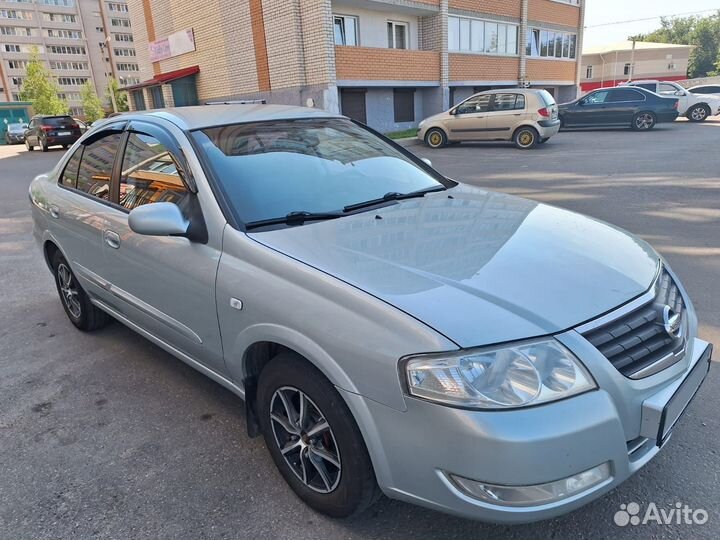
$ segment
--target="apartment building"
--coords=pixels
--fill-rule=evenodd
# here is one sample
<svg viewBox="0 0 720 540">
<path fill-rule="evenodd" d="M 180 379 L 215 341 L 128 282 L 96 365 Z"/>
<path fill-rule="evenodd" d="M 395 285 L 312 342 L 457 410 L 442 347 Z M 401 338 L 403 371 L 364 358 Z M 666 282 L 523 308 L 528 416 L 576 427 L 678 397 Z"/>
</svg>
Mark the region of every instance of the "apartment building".
<svg viewBox="0 0 720 540">
<path fill-rule="evenodd" d="M 139 83 L 140 79 L 128 7 L 126 0 L 0 0 L 0 101 L 18 101 L 25 71 L 33 47 L 37 47 L 41 58 L 56 79 L 60 89 L 60 96 L 68 102 L 74 115 L 82 115 L 80 92 L 81 86 L 88 80 L 93 83 L 99 96 L 104 97 L 109 77 L 116 77 L 123 85 Z"/>
<path fill-rule="evenodd" d="M 636 42 L 634 49 L 631 40 L 582 50 L 581 91 L 586 92 L 603 87 L 611 87 L 630 79 L 652 79 L 674 81 L 685 80 L 687 76 L 689 57 L 693 47 L 688 45 L 642 42 Z"/>
<path fill-rule="evenodd" d="M 248 0 L 240 3 L 209 0 L 200 5 L 186 0 L 128 0 L 140 67 L 141 84 L 129 85 L 131 108 L 140 109 L 239 99 L 263 99 L 268 102 L 308 105 L 341 112 L 384 132 L 414 127 L 424 117 L 446 109 L 477 91 L 491 88 L 524 86 L 548 89 L 560 102 L 574 98 L 577 93 L 585 0 Z"/>
</svg>

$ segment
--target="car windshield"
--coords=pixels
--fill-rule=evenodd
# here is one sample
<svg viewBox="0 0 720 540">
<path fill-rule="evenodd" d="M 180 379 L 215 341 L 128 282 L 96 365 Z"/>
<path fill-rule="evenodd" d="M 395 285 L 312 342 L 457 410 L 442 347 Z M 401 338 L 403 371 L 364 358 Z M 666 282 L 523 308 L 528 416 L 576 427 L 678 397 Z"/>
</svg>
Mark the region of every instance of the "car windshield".
<svg viewBox="0 0 720 540">
<path fill-rule="evenodd" d="M 41 121 L 43 125 L 56 126 L 66 125 L 69 124 L 73 124 L 74 122 L 72 118 L 68 116 L 57 116 L 55 117 L 44 117 Z"/>
<path fill-rule="evenodd" d="M 441 183 L 398 150 L 367 130 L 346 119 L 304 119 L 300 120 L 247 123 L 196 130 L 193 134 L 238 219 L 246 223 L 283 217 L 293 212 L 337 212 L 348 206 L 383 197 L 389 193 L 405 193 L 441 187 Z"/>
<path fill-rule="evenodd" d="M 17 131 L 24 130 L 27 126 L 26 124 L 16 123 L 10 123 L 12 124 L 8 124 L 8 131 Z"/>
</svg>

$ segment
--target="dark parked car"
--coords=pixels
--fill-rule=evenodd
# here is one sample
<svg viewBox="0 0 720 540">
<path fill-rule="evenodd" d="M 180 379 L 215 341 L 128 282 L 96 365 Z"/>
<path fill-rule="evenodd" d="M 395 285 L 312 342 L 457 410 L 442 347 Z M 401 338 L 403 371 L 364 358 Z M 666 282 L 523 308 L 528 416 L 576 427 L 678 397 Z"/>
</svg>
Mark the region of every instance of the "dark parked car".
<svg viewBox="0 0 720 540">
<path fill-rule="evenodd" d="M 24 133 L 28 126 L 27 124 L 21 123 L 11 123 L 7 125 L 7 130 L 4 137 L 5 139 L 5 143 L 9 145 L 10 144 L 22 143 L 24 140 Z"/>
<path fill-rule="evenodd" d="M 563 128 L 598 127 L 628 127 L 639 131 L 652 129 L 657 123 L 674 121 L 678 116 L 678 98 L 664 97 L 641 88 L 617 87 L 596 90 L 573 102 L 559 105 L 559 115 Z"/>
<path fill-rule="evenodd" d="M 71 116 L 67 115 L 49 116 L 39 115 L 32 118 L 28 128 L 25 132 L 25 143 L 28 150 L 33 151 L 35 146 L 39 146 L 45 153 L 50 146 L 60 146 L 66 148 L 73 144 L 79 139 L 82 134 L 80 126 Z"/>
</svg>

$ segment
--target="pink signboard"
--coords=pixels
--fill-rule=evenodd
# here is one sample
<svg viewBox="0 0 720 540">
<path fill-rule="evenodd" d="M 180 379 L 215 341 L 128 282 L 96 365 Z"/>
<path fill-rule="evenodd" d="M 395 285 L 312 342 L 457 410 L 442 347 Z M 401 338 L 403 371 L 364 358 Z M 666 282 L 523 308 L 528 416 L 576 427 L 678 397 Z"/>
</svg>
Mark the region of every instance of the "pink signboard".
<svg viewBox="0 0 720 540">
<path fill-rule="evenodd" d="M 184 54 L 189 52 L 196 51 L 193 28 L 176 32 L 165 38 L 149 43 L 148 47 L 151 62 L 155 62 Z"/>
</svg>

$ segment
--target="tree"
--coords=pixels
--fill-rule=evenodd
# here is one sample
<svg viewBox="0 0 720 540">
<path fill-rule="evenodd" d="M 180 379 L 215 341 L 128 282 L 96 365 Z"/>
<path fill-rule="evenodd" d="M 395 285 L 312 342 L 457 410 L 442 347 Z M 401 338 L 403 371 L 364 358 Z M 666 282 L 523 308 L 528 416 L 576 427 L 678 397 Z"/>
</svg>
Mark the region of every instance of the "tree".
<svg viewBox="0 0 720 540">
<path fill-rule="evenodd" d="M 93 84 L 88 80 L 81 86 L 81 98 L 83 110 L 86 121 L 93 122 L 104 117 L 104 113 L 102 103 L 100 99 L 97 95 Z"/>
<path fill-rule="evenodd" d="M 33 47 L 30 60 L 26 68 L 26 71 L 20 93 L 20 99 L 23 101 L 28 101 L 32 103 L 33 109 L 36 114 L 54 115 L 65 114 L 68 112 L 69 108 L 66 102 L 59 97 L 59 88 L 51 73 L 41 61 L 37 47 Z"/>
<path fill-rule="evenodd" d="M 688 76 L 692 78 L 706 76 L 715 74 L 716 70 L 720 70 L 720 10 L 715 14 L 705 17 L 661 18 L 661 27 L 647 35 L 638 36 L 640 41 L 694 45 L 690 55 L 688 70 Z"/>
<path fill-rule="evenodd" d="M 127 92 L 120 90 L 120 86 L 118 80 L 114 78 L 110 78 L 106 92 L 106 99 L 112 103 L 112 95 L 114 95 L 117 108 L 117 112 L 127 112 L 129 109 Z"/>
</svg>

